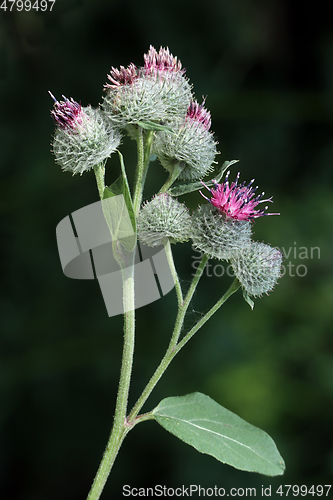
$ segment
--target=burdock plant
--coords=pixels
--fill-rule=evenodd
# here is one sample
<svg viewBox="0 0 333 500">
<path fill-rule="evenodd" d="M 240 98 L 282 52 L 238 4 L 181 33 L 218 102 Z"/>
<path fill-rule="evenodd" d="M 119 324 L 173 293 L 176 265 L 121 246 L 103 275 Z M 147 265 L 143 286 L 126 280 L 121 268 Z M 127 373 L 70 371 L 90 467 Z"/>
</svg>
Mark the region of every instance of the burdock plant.
<svg viewBox="0 0 333 500">
<path fill-rule="evenodd" d="M 246 301 L 253 307 L 253 299 L 271 291 L 280 276 L 282 256 L 278 249 L 252 240 L 252 229 L 255 219 L 269 215 L 261 204 L 273 200 L 257 193 L 252 181 L 239 183 L 240 174 L 229 184 L 230 168 L 236 161 L 226 161 L 220 168 L 216 167 L 217 143 L 211 130 L 211 116 L 204 103 L 196 102 L 181 62 L 163 47 L 158 52 L 151 46 L 140 68 L 131 63 L 119 69 L 112 67 L 104 88 L 105 94 L 100 108 L 83 107 L 71 98 L 59 101 L 51 95 L 54 100 L 53 116 L 56 126 L 53 142 L 53 150 L 56 161 L 64 170 L 77 174 L 93 169 L 96 177 L 99 196 L 108 228 L 112 236 L 112 252 L 122 277 L 122 297 L 124 316 L 124 343 L 120 378 L 112 430 L 98 470 L 87 498 L 97 500 L 100 496 L 125 437 L 135 426 L 144 421 L 154 420 L 171 433 L 198 450 L 236 468 L 272 476 L 284 473 L 284 463 L 272 439 L 264 432 L 246 422 L 205 395 L 197 393 L 163 399 L 154 409 L 142 414 L 141 409 L 172 360 L 193 336 L 227 300 L 233 294 L 241 287 Z M 135 289 L 135 274 L 137 247 L 142 246 L 163 249 L 177 297 L 178 309 L 171 338 L 165 354 L 132 409 L 128 409 L 128 398 L 132 373 L 135 331 L 135 312 L 140 290 Z M 234 279 L 222 297 L 188 330 L 183 326 L 190 304 L 209 258 L 229 261 L 234 271 Z M 202 252 L 202 257 L 186 293 L 181 285 L 175 266 L 171 244 L 181 243 L 192 239 L 193 246 Z M 168 173 L 168 178 L 162 181 L 160 191 L 151 199 L 143 202 L 144 187 L 150 161 L 156 156 Z M 134 178 L 134 189 L 130 191 L 124 160 L 118 148 L 123 134 L 127 134 L 137 142 L 137 163 Z M 121 175 L 110 187 L 105 185 L 106 160 L 117 150 L 120 159 Z M 203 203 L 192 212 L 176 198 L 201 189 Z M 103 202 L 117 196 L 122 198 L 123 204 L 106 212 Z M 125 244 L 121 239 L 125 218 L 128 232 L 135 237 Z M 201 180 L 214 170 L 214 180 Z"/>
</svg>

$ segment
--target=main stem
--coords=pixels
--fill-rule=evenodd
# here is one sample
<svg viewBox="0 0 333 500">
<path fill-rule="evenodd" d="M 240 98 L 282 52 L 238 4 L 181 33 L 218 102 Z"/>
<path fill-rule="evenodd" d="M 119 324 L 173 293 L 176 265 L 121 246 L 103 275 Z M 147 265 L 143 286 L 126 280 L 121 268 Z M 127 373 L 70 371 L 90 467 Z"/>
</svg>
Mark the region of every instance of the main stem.
<svg viewBox="0 0 333 500">
<path fill-rule="evenodd" d="M 117 435 L 120 434 L 124 427 L 127 411 L 127 406 L 133 360 L 135 337 L 135 308 L 134 285 L 134 256 L 135 252 L 132 252 L 132 261 L 129 267 L 122 269 L 123 281 L 123 295 L 124 317 L 124 340 L 122 361 L 120 378 L 116 404 L 116 408 L 114 420 L 114 429 Z"/>
<path fill-rule="evenodd" d="M 112 431 L 100 465 L 89 494 L 86 500 L 98 500 L 102 492 L 112 467 L 121 445 L 125 437 L 129 430 L 125 425 L 127 409 L 128 396 L 132 369 L 134 348 L 135 316 L 134 291 L 134 266 L 132 261 L 132 265 L 122 270 L 123 280 L 124 329 L 124 341 L 121 370 L 116 405 L 114 420 Z"/>
<path fill-rule="evenodd" d="M 120 377 L 116 402 L 115 416 L 111 433 L 101 462 L 90 491 L 86 500 L 98 500 L 102 492 L 112 467 L 121 445 L 129 429 L 126 425 L 126 419 L 128 398 L 132 369 L 135 338 L 135 304 L 134 281 L 134 269 L 135 251 L 129 252 L 127 266 L 122 269 L 123 297 L 124 319 L 124 341 Z M 102 200 L 104 190 L 104 170 L 99 166 L 95 168 L 95 172 L 99 193 Z"/>
</svg>

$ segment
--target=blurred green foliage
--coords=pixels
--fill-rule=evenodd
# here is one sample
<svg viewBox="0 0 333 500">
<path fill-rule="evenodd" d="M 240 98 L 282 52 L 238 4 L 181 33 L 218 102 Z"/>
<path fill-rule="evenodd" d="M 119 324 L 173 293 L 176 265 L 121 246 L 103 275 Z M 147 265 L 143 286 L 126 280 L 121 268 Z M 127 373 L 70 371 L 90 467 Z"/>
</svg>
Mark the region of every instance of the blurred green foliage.
<svg viewBox="0 0 333 500">
<path fill-rule="evenodd" d="M 0 498 L 4 500 L 73 500 L 85 498 L 98 465 L 110 429 L 119 372 L 122 343 L 122 317 L 108 318 L 97 282 L 69 280 L 62 274 L 55 238 L 55 225 L 70 212 L 98 200 L 93 173 L 73 177 L 57 169 L 49 149 L 53 126 L 48 110 L 53 106 L 46 90 L 95 106 L 101 101 L 102 88 L 111 65 L 142 64 L 142 55 L 150 45 L 167 47 L 182 60 L 197 96 L 205 95 L 221 153 L 219 161 L 239 159 L 232 172 L 240 170 L 243 181 L 255 177 L 260 189 L 274 196 L 274 209 L 282 216 L 264 218 L 254 223 L 255 238 L 284 249 L 286 273 L 272 294 L 256 301 L 253 313 L 238 292 L 206 325 L 175 360 L 145 407 L 148 411 L 164 397 L 200 391 L 273 436 L 288 468 L 283 478 L 268 478 L 236 471 L 194 451 L 150 421 L 138 427 L 125 440 L 103 498 L 121 498 L 122 486 L 189 485 L 232 487 L 289 484 L 329 484 L 333 474 L 333 371 L 332 194 L 333 34 L 331 17 L 315 4 L 273 0 L 266 2 L 255 0 L 156 3 L 113 0 L 57 0 L 52 12 L 0 12 L 0 106 L 1 226 L 0 443 Z M 167 346 L 176 308 L 175 292 L 137 311 L 137 341 L 130 403 L 134 403 Z M 205 276 L 196 294 L 188 326 L 224 292 L 230 281 L 229 277 Z M 175 247 L 175 257 L 184 286 L 189 282 L 196 254 L 188 244 Z M 165 180 L 165 171 L 156 163 L 152 163 L 145 196 L 150 197 Z M 131 183 L 136 156 L 131 141 L 124 139 L 122 147 Z M 107 182 L 111 183 L 120 171 L 116 156 L 108 162 Z M 186 196 L 187 203 L 194 208 L 201 200 L 198 193 Z"/>
</svg>

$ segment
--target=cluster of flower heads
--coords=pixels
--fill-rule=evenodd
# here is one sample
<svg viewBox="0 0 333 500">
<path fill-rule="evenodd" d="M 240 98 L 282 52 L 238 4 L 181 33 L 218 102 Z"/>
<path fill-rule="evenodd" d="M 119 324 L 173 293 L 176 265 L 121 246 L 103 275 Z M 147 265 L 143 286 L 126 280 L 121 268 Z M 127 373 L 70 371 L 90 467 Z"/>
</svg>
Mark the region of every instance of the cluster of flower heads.
<svg viewBox="0 0 333 500">
<path fill-rule="evenodd" d="M 213 189 L 206 188 L 211 192 L 211 198 L 201 195 L 210 203 L 197 209 L 193 214 L 194 222 L 194 233 L 193 242 L 194 246 L 212 257 L 228 260 L 232 265 L 235 275 L 238 279 L 247 293 L 255 297 L 259 296 L 272 290 L 281 274 L 282 254 L 279 249 L 273 248 L 269 245 L 252 241 L 251 237 L 253 220 L 263 216 L 279 214 L 265 212 L 268 207 L 256 209 L 257 205 L 263 202 L 272 202 L 271 198 L 263 200 L 264 192 L 257 196 L 255 193 L 257 189 L 252 187 L 253 179 L 247 186 L 245 182 L 238 184 L 240 174 L 238 173 L 235 181 L 230 184 L 228 180 L 230 172 L 228 171 L 224 181 L 220 184 L 213 180 Z M 206 221 L 203 223 L 202 213 Z"/>
<path fill-rule="evenodd" d="M 185 183 L 200 180 L 212 170 L 217 152 L 217 144 L 211 131 L 211 114 L 205 107 L 205 98 L 200 105 L 195 99 L 181 63 L 167 48 L 154 49 L 151 45 L 144 57 L 144 64 L 140 68 L 132 63 L 125 67 L 111 68 L 107 82 L 104 86 L 105 94 L 100 108 L 84 107 L 72 98 L 59 101 L 50 93 L 54 101 L 54 108 L 51 113 L 56 125 L 53 148 L 57 163 L 65 170 L 80 174 L 104 162 L 118 147 L 121 141 L 122 133 L 127 132 L 130 136 L 139 127 L 154 130 L 152 151 L 170 174 L 177 172 L 178 178 Z M 211 196 L 202 195 L 209 203 L 199 207 L 191 214 L 184 204 L 180 203 L 168 193 L 159 194 L 142 206 L 137 220 L 139 240 L 150 246 L 163 245 L 168 238 L 172 243 L 183 242 L 191 238 L 194 246 L 212 258 L 224 259 L 231 262 L 235 275 L 248 293 L 254 296 L 260 296 L 273 288 L 280 274 L 282 256 L 280 251 L 265 244 L 252 241 L 252 222 L 259 217 L 274 214 L 266 212 L 267 208 L 258 208 L 259 203 L 272 202 L 271 198 L 264 199 L 264 193 L 258 195 L 252 181 L 248 184 L 239 182 L 239 172 L 234 182 L 229 184 L 229 171 L 223 182 L 212 181 L 212 189 L 203 183 Z"/>
<path fill-rule="evenodd" d="M 234 273 L 248 294 L 257 297 L 272 290 L 280 276 L 282 260 L 282 254 L 279 249 L 252 240 L 252 223 L 256 218 L 267 215 L 279 215 L 265 212 L 267 208 L 261 209 L 256 209 L 258 204 L 272 199 L 262 199 L 264 194 L 255 196 L 256 188 L 252 188 L 253 180 L 248 184 L 238 184 L 239 174 L 230 186 L 228 180 L 230 172 L 228 172 L 224 181 L 220 184 L 213 180 L 213 189 L 208 188 L 211 194 L 211 198 L 202 195 L 210 203 L 201 205 L 190 215 L 178 201 L 166 194 L 156 196 L 142 207 L 138 221 L 138 233 L 140 241 L 151 246 L 162 244 L 166 237 L 173 243 L 179 242 L 191 238 L 194 247 L 210 257 L 229 261 L 233 267 Z M 166 216 L 170 210 L 170 217 Z M 166 218 L 168 223 L 163 223 Z"/>
<path fill-rule="evenodd" d="M 71 170 L 75 175 L 89 169 L 112 154 L 119 145 L 122 133 L 126 132 L 133 137 L 133 128 L 149 124 L 152 129 L 156 126 L 153 151 L 167 171 L 172 172 L 175 167 L 180 170 L 179 179 L 187 179 L 194 180 L 203 178 L 212 168 L 217 153 L 216 143 L 210 130 L 211 122 L 210 113 L 194 99 L 191 86 L 185 75 L 185 71 L 179 59 L 172 54 L 167 47 L 157 50 L 151 46 L 144 56 L 144 65 L 138 67 L 131 62 L 127 67 L 112 68 L 107 76 L 108 81 L 104 86 L 105 93 L 101 108 L 95 110 L 90 107 L 84 108 L 72 98 L 58 101 L 51 95 L 55 102 L 51 114 L 57 126 L 53 144 L 53 149 L 57 161 L 64 170 Z M 167 131 L 158 130 L 162 125 L 167 126 Z"/>
</svg>

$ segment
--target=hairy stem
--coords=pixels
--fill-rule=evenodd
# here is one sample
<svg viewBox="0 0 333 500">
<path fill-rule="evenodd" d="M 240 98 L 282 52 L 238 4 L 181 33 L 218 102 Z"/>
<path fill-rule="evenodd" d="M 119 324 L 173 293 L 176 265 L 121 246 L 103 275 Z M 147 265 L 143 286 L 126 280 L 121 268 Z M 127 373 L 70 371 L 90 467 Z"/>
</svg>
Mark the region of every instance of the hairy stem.
<svg viewBox="0 0 333 500">
<path fill-rule="evenodd" d="M 129 429 L 126 425 L 126 418 L 128 398 L 132 369 L 134 349 L 135 333 L 134 272 L 134 256 L 135 252 L 132 252 L 132 261 L 130 265 L 122 270 L 123 284 L 124 327 L 124 342 L 120 377 L 117 396 L 114 420 L 112 431 L 100 465 L 89 494 L 86 500 L 98 500 L 101 494 L 121 445 Z"/>
<path fill-rule="evenodd" d="M 152 391 L 168 366 L 177 352 L 176 349 L 177 342 L 181 331 L 186 313 L 195 290 L 206 264 L 208 260 L 208 256 L 204 255 L 193 278 L 192 282 L 184 300 L 179 308 L 173 333 L 167 350 L 163 358 L 132 410 L 127 419 L 130 424 L 138 414 L 144 404 Z"/>
<path fill-rule="evenodd" d="M 184 300 L 182 304 L 179 308 L 172 337 L 170 343 L 171 348 L 173 349 L 177 343 L 181 332 L 186 314 L 190 303 L 192 299 L 197 286 L 206 265 L 210 257 L 204 254 L 193 278 Z"/>
<path fill-rule="evenodd" d="M 104 162 L 99 164 L 94 167 L 94 171 L 95 175 L 100 199 L 102 200 L 103 198 L 105 187 L 105 164 Z"/>
<path fill-rule="evenodd" d="M 136 177 L 134 191 L 133 201 L 134 213 L 136 217 L 138 215 L 141 203 L 143 190 L 143 183 L 145 175 L 145 151 L 144 144 L 143 129 L 140 127 L 138 127 L 137 132 L 137 162 Z"/>
<path fill-rule="evenodd" d="M 238 290 L 241 285 L 236 277 L 227 291 L 216 303 L 193 327 L 183 338 L 177 345 L 175 348 L 174 355 L 176 355 L 189 340 L 210 318 L 224 303 L 230 296 Z"/>
</svg>

